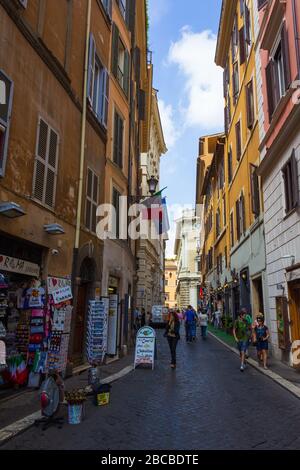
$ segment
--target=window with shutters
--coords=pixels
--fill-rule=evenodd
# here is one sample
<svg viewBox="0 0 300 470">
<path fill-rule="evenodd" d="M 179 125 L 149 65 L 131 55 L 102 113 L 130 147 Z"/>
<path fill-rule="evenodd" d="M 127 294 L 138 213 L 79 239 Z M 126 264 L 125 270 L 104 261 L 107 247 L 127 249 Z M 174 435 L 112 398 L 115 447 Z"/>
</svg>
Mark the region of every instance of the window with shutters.
<svg viewBox="0 0 300 470">
<path fill-rule="evenodd" d="M 294 209 L 299 206 L 299 185 L 298 181 L 299 177 L 298 166 L 297 160 L 295 154 L 294 150 L 291 157 L 283 168 L 282 171 L 284 183 L 285 201 L 285 210 L 287 214 Z"/>
<path fill-rule="evenodd" d="M 233 210 L 230 214 L 230 239 L 231 247 L 234 247 L 235 240 L 234 235 L 234 214 Z"/>
<path fill-rule="evenodd" d="M 119 236 L 120 236 L 120 199 L 121 195 L 116 188 L 113 188 L 112 201 L 112 205 L 114 206 L 115 210 L 115 220 L 113 223 L 113 232 L 118 240 Z"/>
<path fill-rule="evenodd" d="M 291 83 L 291 74 L 289 50 L 288 36 L 285 23 L 284 22 L 280 35 L 279 43 L 275 45 L 273 54 L 270 54 L 270 59 L 266 69 L 266 80 L 268 100 L 269 121 L 271 122 L 274 112 L 281 99 L 285 95 L 289 88 Z"/>
<path fill-rule="evenodd" d="M 245 27 L 243 26 L 239 31 L 239 42 L 240 60 L 240 65 L 244 64 L 246 60 L 246 50 L 245 31 Z"/>
<path fill-rule="evenodd" d="M 226 197 L 224 194 L 223 199 L 223 224 L 225 228 L 227 222 L 226 207 Z"/>
<path fill-rule="evenodd" d="M 233 176 L 233 170 L 232 153 L 232 148 L 230 145 L 228 155 L 228 178 L 229 184 L 231 183 Z"/>
<path fill-rule="evenodd" d="M 238 26 L 237 15 L 236 15 L 234 20 L 233 31 L 232 29 L 231 45 L 232 63 L 234 63 L 237 57 L 238 44 L 239 36 Z"/>
<path fill-rule="evenodd" d="M 121 169 L 123 166 L 123 152 L 124 130 L 124 121 L 123 119 L 115 109 L 114 120 L 114 138 L 113 149 L 114 147 L 113 154 L 113 160 Z"/>
<path fill-rule="evenodd" d="M 220 211 L 218 208 L 216 215 L 216 238 L 218 238 L 221 232 L 220 215 Z"/>
<path fill-rule="evenodd" d="M 254 101 L 254 95 L 253 80 L 251 80 L 246 86 L 246 97 L 247 117 L 247 126 L 250 130 L 253 127 L 255 118 Z"/>
<path fill-rule="evenodd" d="M 252 208 L 252 212 L 257 218 L 260 214 L 260 195 L 259 178 L 257 174 L 257 168 L 254 164 L 250 164 L 250 168 L 251 188 L 251 194 Z"/>
<path fill-rule="evenodd" d="M 87 169 L 86 192 L 86 202 L 85 221 L 85 225 L 87 229 L 96 234 L 96 213 L 98 205 L 99 199 L 99 177 L 89 168 Z"/>
<path fill-rule="evenodd" d="M 53 209 L 55 206 L 55 199 L 58 163 L 58 157 L 59 137 L 56 131 L 52 128 L 41 118 L 38 125 L 37 140 L 33 185 L 33 198 L 38 201 Z"/>
<path fill-rule="evenodd" d="M 130 57 L 128 52 L 121 39 L 118 27 L 117 27 L 115 23 L 113 25 L 112 52 L 112 72 L 128 99 L 129 96 L 129 89 Z"/>
<path fill-rule="evenodd" d="M 9 133 L 11 118 L 11 114 L 13 98 L 13 84 L 12 80 L 0 71 L 0 177 L 4 176 L 5 170 L 8 147 Z"/>
<path fill-rule="evenodd" d="M 98 121 L 107 129 L 108 115 L 109 91 L 109 77 L 108 70 L 103 65 L 97 54 L 95 42 L 93 35 L 90 35 L 89 58 L 88 90 L 88 98 L 90 106 Z"/>
<path fill-rule="evenodd" d="M 239 241 L 241 237 L 245 232 L 246 231 L 245 220 L 245 202 L 243 192 L 240 197 L 236 202 L 236 222 L 237 240 Z"/>
<path fill-rule="evenodd" d="M 241 133 L 241 123 L 242 122 L 238 121 L 235 126 L 236 140 L 236 155 L 238 162 L 240 159 L 242 154 L 242 150 Z"/>
<path fill-rule="evenodd" d="M 239 92 L 239 69 L 238 62 L 236 62 L 233 67 L 233 96 L 234 106 L 236 103 L 238 98 Z"/>
</svg>

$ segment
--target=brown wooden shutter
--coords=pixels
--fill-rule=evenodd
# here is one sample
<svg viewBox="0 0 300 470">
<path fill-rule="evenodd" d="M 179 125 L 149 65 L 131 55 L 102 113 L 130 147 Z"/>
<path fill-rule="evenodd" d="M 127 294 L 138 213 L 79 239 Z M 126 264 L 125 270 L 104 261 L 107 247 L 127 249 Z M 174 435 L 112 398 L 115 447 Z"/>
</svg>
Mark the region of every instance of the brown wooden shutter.
<svg viewBox="0 0 300 470">
<path fill-rule="evenodd" d="M 227 104 L 224 109 L 224 118 L 225 132 L 227 136 L 229 130 L 228 121 L 228 109 Z"/>
<path fill-rule="evenodd" d="M 118 151 L 119 133 L 119 125 L 118 114 L 115 110 L 114 119 L 114 148 L 113 157 L 114 163 L 118 164 Z"/>
<path fill-rule="evenodd" d="M 252 211 L 255 216 L 258 217 L 260 213 L 260 198 L 259 179 L 257 173 L 257 168 L 254 164 L 250 164 L 250 168 L 251 188 L 251 193 Z"/>
<path fill-rule="evenodd" d="M 133 34 L 134 34 L 135 28 L 135 20 L 136 4 L 136 0 L 127 0 L 126 5 L 126 23 L 129 30 Z"/>
<path fill-rule="evenodd" d="M 243 233 L 243 235 L 246 231 L 246 218 L 245 203 L 245 199 L 244 194 L 242 194 L 240 200 L 241 208 L 242 224 L 241 223 L 242 227 L 241 226 Z"/>
<path fill-rule="evenodd" d="M 241 129 L 240 122 L 239 120 L 236 124 L 235 128 L 236 132 L 236 156 L 238 161 L 240 160 L 241 156 Z"/>
<path fill-rule="evenodd" d="M 253 80 L 251 80 L 251 82 L 247 85 L 246 90 L 246 94 L 247 114 L 247 126 L 249 129 L 253 127 L 254 121 L 254 99 L 253 84 Z"/>
<path fill-rule="evenodd" d="M 130 70 L 130 56 L 127 50 L 125 50 L 124 63 L 124 75 L 123 88 L 125 93 L 128 98 L 129 96 L 129 88 Z"/>
<path fill-rule="evenodd" d="M 241 239 L 240 238 L 241 231 L 240 230 L 240 204 L 238 199 L 236 202 L 236 220 L 237 236 L 237 240 Z"/>
<path fill-rule="evenodd" d="M 123 166 L 123 134 L 124 126 L 123 121 L 119 116 L 119 129 L 118 138 L 119 136 L 118 143 L 118 164 L 121 169 Z"/>
<path fill-rule="evenodd" d="M 112 72 L 116 79 L 117 77 L 118 79 L 118 57 L 119 37 L 119 31 L 115 23 L 113 23 L 112 36 L 112 56 L 111 60 L 112 62 L 111 66 L 112 68 Z"/>
<path fill-rule="evenodd" d="M 251 44 L 251 20 L 250 11 L 246 4 L 245 7 L 245 40 L 250 46 Z"/>
<path fill-rule="evenodd" d="M 284 69 L 285 87 L 286 91 L 288 90 L 291 84 L 291 70 L 290 63 L 289 46 L 288 35 L 286 27 L 286 23 L 284 25 L 281 32 L 281 39 L 282 49 L 283 59 Z"/>
<path fill-rule="evenodd" d="M 235 246 L 234 245 L 234 216 L 233 211 L 230 215 L 230 225 L 231 241 L 231 247 Z"/>
<path fill-rule="evenodd" d="M 293 208 L 296 208 L 299 204 L 299 178 L 298 165 L 295 154 L 295 150 L 294 149 L 292 155 L 291 159 L 291 163 L 292 183 L 292 199 L 293 197 L 292 204 Z"/>
<path fill-rule="evenodd" d="M 239 31 L 239 41 L 240 59 L 240 65 L 244 64 L 246 60 L 246 49 L 245 36 L 245 32 L 244 25 Z"/>
<path fill-rule="evenodd" d="M 271 122 L 273 114 L 275 109 L 274 90 L 274 85 L 275 87 L 273 76 L 273 70 L 274 64 L 272 58 L 266 68 L 266 82 L 267 90 L 268 102 L 268 106 L 269 122 Z"/>
</svg>

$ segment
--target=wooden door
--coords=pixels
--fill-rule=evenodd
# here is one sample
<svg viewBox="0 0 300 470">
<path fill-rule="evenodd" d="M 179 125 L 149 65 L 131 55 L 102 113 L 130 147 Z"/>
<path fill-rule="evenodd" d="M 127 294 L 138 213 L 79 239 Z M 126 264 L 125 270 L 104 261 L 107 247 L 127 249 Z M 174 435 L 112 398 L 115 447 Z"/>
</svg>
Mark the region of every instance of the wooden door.
<svg viewBox="0 0 300 470">
<path fill-rule="evenodd" d="M 81 356 L 83 353 L 84 343 L 85 345 L 84 336 L 85 323 L 87 304 L 87 291 L 88 285 L 87 284 L 79 286 L 78 293 L 76 311 L 75 327 L 74 342 L 74 353 Z"/>
</svg>

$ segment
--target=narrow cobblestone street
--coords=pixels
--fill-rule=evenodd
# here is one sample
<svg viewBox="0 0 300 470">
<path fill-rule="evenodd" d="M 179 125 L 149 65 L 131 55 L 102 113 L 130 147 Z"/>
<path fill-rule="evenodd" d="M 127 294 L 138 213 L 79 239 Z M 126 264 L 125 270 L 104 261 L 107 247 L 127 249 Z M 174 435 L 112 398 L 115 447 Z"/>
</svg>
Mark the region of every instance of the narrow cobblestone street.
<svg viewBox="0 0 300 470">
<path fill-rule="evenodd" d="M 237 357 L 210 336 L 205 343 L 199 338 L 196 344 L 186 344 L 183 336 L 178 347 L 178 367 L 176 371 L 169 370 L 169 352 L 162 331 L 158 331 L 158 356 L 154 370 L 136 370 L 112 385 L 111 404 L 107 407 L 97 408 L 89 401 L 86 408 L 86 418 L 81 425 L 71 426 L 66 423 L 61 431 L 54 428 L 44 431 L 32 428 L 5 444 L 1 449 L 50 449 L 85 450 L 194 449 L 300 449 L 300 418 L 299 401 L 288 392 L 249 366 L 243 374 L 239 371 L 239 362 Z"/>
</svg>

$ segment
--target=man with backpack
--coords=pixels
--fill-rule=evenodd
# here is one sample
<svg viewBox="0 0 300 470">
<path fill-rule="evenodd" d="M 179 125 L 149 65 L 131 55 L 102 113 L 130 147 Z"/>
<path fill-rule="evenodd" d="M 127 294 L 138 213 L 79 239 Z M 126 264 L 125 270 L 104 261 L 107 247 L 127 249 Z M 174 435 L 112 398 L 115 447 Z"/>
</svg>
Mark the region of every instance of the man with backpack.
<svg viewBox="0 0 300 470">
<path fill-rule="evenodd" d="M 246 352 L 249 346 L 249 342 L 252 334 L 252 330 L 247 321 L 246 317 L 246 313 L 244 309 L 240 311 L 238 319 L 234 322 L 233 334 L 237 344 L 237 347 L 240 353 L 241 362 L 240 369 L 241 372 L 244 372 L 245 368 L 245 360 Z"/>
</svg>

